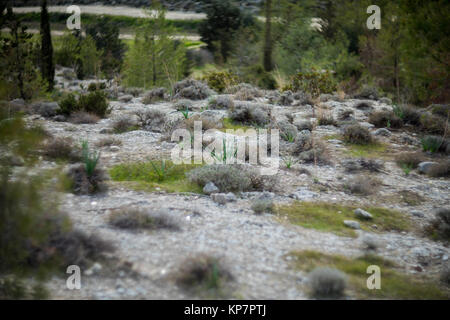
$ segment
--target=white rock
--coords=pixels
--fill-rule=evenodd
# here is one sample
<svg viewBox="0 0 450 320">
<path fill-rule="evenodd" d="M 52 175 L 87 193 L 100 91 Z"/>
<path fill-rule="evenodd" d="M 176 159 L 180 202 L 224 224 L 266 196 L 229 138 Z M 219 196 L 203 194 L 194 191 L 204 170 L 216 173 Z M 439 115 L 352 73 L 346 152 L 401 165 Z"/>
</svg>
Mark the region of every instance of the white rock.
<svg viewBox="0 0 450 320">
<path fill-rule="evenodd" d="M 360 229 L 360 225 L 359 222 L 351 220 L 344 220 L 344 225 L 345 225 L 350 228 L 355 229 Z"/>
<path fill-rule="evenodd" d="M 209 182 L 204 186 L 203 191 L 204 193 L 208 195 L 219 192 L 219 190 L 215 185 L 214 183 L 210 182 Z"/>
<path fill-rule="evenodd" d="M 359 218 L 366 219 L 368 220 L 373 218 L 373 216 L 368 212 L 360 208 L 359 208 L 355 210 L 354 209 L 355 216 Z"/>
</svg>

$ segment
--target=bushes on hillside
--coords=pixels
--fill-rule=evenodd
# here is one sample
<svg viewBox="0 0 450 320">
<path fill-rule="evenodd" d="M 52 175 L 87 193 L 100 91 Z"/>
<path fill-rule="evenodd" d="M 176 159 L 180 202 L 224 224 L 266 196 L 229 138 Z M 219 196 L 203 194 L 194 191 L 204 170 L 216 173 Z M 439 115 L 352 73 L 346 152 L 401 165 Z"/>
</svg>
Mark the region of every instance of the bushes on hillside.
<svg viewBox="0 0 450 320">
<path fill-rule="evenodd" d="M 330 72 L 320 72 L 313 70 L 310 72 L 301 72 L 294 76 L 292 78 L 291 84 L 289 88 L 294 92 L 301 91 L 310 93 L 313 97 L 317 97 L 324 93 L 333 93 L 336 89 L 336 84 Z"/>
<path fill-rule="evenodd" d="M 214 71 L 216 72 L 211 72 L 207 74 L 204 78 L 209 87 L 220 93 L 224 91 L 225 89 L 238 83 L 237 78 L 236 76 L 231 73 L 227 71 Z"/>
<path fill-rule="evenodd" d="M 104 118 L 110 111 L 108 104 L 108 101 L 104 92 L 99 90 L 98 90 L 87 93 L 89 94 L 81 95 L 78 99 L 72 94 L 68 94 L 64 99 L 60 101 L 59 106 L 59 113 L 64 115 L 69 116 L 73 113 L 77 112 L 82 111 L 89 113 L 94 114 L 102 118 Z"/>
</svg>

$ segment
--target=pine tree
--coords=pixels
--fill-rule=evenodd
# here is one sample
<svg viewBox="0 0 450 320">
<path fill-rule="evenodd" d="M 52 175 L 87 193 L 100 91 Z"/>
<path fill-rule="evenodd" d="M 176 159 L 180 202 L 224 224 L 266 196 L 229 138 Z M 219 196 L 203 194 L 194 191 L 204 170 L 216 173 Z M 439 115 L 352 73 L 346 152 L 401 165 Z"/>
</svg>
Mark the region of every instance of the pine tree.
<svg viewBox="0 0 450 320">
<path fill-rule="evenodd" d="M 47 0 L 42 0 L 41 5 L 41 23 L 40 27 L 41 41 L 41 68 L 42 78 L 47 81 L 48 85 L 48 89 L 50 92 L 53 88 L 55 70 L 53 60 L 53 49 L 51 37 L 50 28 L 49 16 L 47 8 Z"/>
</svg>

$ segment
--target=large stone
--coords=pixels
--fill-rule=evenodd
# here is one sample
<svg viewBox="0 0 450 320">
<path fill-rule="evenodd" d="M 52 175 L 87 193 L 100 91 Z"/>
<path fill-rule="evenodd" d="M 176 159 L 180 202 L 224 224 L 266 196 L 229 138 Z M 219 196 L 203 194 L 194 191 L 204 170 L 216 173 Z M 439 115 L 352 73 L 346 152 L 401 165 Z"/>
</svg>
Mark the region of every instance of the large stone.
<svg viewBox="0 0 450 320">
<path fill-rule="evenodd" d="M 209 182 L 204 186 L 203 191 L 204 193 L 208 195 L 219 192 L 219 190 L 215 185 L 214 183 L 210 182 Z"/>
<path fill-rule="evenodd" d="M 426 161 L 418 164 L 418 170 L 420 173 L 427 174 L 430 170 L 432 167 L 432 166 L 436 164 L 435 162 L 430 162 Z"/>
<path fill-rule="evenodd" d="M 380 128 L 375 131 L 374 130 L 374 135 L 379 136 L 379 135 L 387 137 L 391 136 L 391 132 L 388 129 L 384 128 Z"/>
<path fill-rule="evenodd" d="M 217 193 L 211 194 L 211 197 L 214 202 L 221 204 L 225 204 L 229 202 L 235 201 L 237 200 L 235 195 L 231 192 L 226 194 L 224 193 Z"/>
<path fill-rule="evenodd" d="M 360 208 L 359 208 L 354 211 L 356 217 L 363 219 L 369 220 L 373 218 L 373 216 L 368 212 Z"/>
<path fill-rule="evenodd" d="M 360 229 L 360 226 L 359 222 L 351 220 L 344 220 L 344 225 L 350 228 L 355 229 Z"/>
</svg>

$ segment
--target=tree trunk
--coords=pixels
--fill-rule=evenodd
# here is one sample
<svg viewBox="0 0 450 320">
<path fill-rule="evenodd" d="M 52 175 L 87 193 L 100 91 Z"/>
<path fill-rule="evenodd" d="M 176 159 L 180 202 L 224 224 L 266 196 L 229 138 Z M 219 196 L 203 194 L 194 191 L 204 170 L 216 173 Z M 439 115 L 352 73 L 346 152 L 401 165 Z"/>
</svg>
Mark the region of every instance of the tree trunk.
<svg viewBox="0 0 450 320">
<path fill-rule="evenodd" d="M 41 22 L 40 26 L 41 42 L 41 68 L 42 78 L 46 80 L 48 84 L 48 89 L 50 92 L 53 88 L 54 82 L 54 77 L 55 71 L 53 61 L 53 49 L 51 37 L 50 28 L 49 15 L 47 9 L 47 0 L 42 0 L 41 5 Z"/>
<path fill-rule="evenodd" d="M 272 0 L 266 0 L 266 4 L 265 8 L 266 12 L 265 32 L 264 53 L 264 59 L 263 64 L 264 68 L 266 71 L 270 71 L 273 69 L 272 56 L 272 45 L 271 32 L 271 28 Z"/>
</svg>

